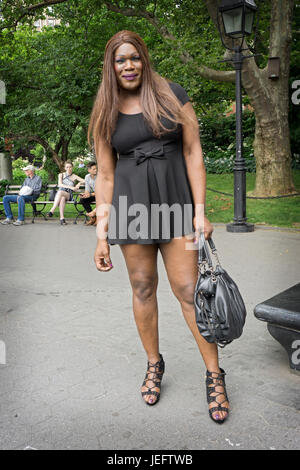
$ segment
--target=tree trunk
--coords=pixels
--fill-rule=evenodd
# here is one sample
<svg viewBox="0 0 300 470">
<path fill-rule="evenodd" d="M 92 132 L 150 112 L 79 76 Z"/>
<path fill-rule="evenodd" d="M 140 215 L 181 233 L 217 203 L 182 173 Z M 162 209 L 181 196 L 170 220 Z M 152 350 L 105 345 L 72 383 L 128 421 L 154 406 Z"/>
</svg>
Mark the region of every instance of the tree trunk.
<svg viewBox="0 0 300 470">
<path fill-rule="evenodd" d="M 288 115 L 282 114 L 269 120 L 261 120 L 256 116 L 256 124 L 254 145 L 254 150 L 256 161 L 256 183 L 255 190 L 246 194 L 254 196 L 270 196 L 290 194 L 296 191 L 293 181 L 291 166 L 291 161 L 290 140 L 288 119 Z"/>
<path fill-rule="evenodd" d="M 243 70 L 243 85 L 255 110 L 256 124 L 254 146 L 254 153 L 256 160 L 256 188 L 250 194 L 256 196 L 265 196 L 289 194 L 296 192 L 292 175 L 290 137 L 288 117 L 289 109 L 289 82 L 290 54 L 292 35 L 292 23 L 294 0 L 273 0 L 272 11 L 270 45 L 270 57 L 280 57 L 280 75 L 278 79 L 268 79 L 268 66 L 263 70 L 258 68 L 253 59 L 245 59 Z"/>
<path fill-rule="evenodd" d="M 69 145 L 70 139 L 67 140 L 63 139 L 62 144 L 62 150 L 61 157 L 63 164 L 67 161 L 68 157 Z"/>
</svg>

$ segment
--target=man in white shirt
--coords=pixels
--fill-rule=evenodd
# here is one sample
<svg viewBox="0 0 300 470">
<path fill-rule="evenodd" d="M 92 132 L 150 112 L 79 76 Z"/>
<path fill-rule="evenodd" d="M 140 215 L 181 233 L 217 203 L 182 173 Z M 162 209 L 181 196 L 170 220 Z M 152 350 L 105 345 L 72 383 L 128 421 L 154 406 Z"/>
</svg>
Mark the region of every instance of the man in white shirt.
<svg viewBox="0 0 300 470">
<path fill-rule="evenodd" d="M 92 211 L 91 203 L 95 202 L 95 184 L 97 173 L 97 164 L 94 162 L 89 162 L 87 166 L 88 173 L 85 177 L 85 192 L 81 194 L 80 204 L 85 208 L 86 214 Z M 94 225 L 96 218 L 92 217 L 91 218 L 87 225 Z"/>
</svg>

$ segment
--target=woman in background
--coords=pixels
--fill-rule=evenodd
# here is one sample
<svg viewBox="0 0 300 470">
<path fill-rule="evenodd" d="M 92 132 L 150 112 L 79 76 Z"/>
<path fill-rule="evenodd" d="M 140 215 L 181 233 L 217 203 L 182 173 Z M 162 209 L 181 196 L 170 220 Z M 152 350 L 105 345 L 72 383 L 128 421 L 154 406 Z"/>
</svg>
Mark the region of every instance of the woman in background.
<svg viewBox="0 0 300 470">
<path fill-rule="evenodd" d="M 73 173 L 73 163 L 69 160 L 65 162 L 65 172 L 58 174 L 58 183 L 59 189 L 56 194 L 53 205 L 47 215 L 48 217 L 52 217 L 57 207 L 59 206 L 60 216 L 60 225 L 67 225 L 64 216 L 64 212 L 65 206 L 67 201 L 73 201 L 73 191 L 79 191 L 82 183 L 84 184 L 85 180 L 78 176 Z M 77 183 L 75 186 L 75 181 Z"/>
</svg>

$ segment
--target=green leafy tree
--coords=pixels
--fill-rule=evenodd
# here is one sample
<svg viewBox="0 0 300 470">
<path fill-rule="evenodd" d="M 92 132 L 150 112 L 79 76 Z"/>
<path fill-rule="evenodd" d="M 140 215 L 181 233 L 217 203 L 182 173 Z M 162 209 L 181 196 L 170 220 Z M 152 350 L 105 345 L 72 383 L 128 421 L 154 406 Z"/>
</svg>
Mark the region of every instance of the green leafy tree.
<svg viewBox="0 0 300 470">
<path fill-rule="evenodd" d="M 180 77 L 180 81 L 189 91 L 193 99 L 202 111 L 220 99 L 220 92 L 225 98 L 232 95 L 235 73 L 230 65 L 217 64 L 218 59 L 224 54 L 216 29 L 218 0 L 179 0 L 175 2 L 168 0 L 147 1 L 143 0 L 88 0 L 44 0 L 12 0 L 6 3 L 3 12 L 2 31 L 11 31 L 24 22 L 31 24 L 34 20 L 42 15 L 45 8 L 52 6 L 54 14 L 62 19 L 64 24 L 70 24 L 71 28 L 77 24 L 74 34 L 78 33 L 78 40 L 85 24 L 86 36 L 92 35 L 86 21 L 92 11 L 91 24 L 95 18 L 102 18 L 102 22 L 98 23 L 98 35 L 101 24 L 101 37 L 106 39 L 109 28 L 105 23 L 104 18 L 111 18 L 111 32 L 122 29 L 127 25 L 142 35 L 153 52 L 153 58 L 159 72 L 168 74 L 171 78 Z M 244 61 L 242 79 L 243 87 L 255 112 L 256 122 L 254 146 L 256 162 L 256 185 L 253 195 L 259 196 L 289 194 L 295 191 L 291 169 L 291 155 L 289 121 L 290 94 L 290 66 L 293 24 L 293 16 L 299 3 L 294 0 L 268 0 L 261 2 L 257 1 L 261 7 L 261 17 L 256 51 L 250 39 L 249 46 L 255 52 L 260 52 L 262 57 Z M 268 57 L 280 56 L 281 62 L 281 73 L 277 82 L 268 78 Z M 81 25 L 77 21 L 78 12 L 82 12 Z M 98 47 L 100 42 L 94 42 L 94 47 Z M 225 57 L 230 57 L 230 53 L 226 52 Z M 99 47 L 98 52 L 102 53 L 103 49 Z M 105 17 L 104 8 L 109 16 Z"/>
<path fill-rule="evenodd" d="M 2 35 L 1 73 L 7 84 L 8 92 L 5 113 L 2 117 L 3 125 L 6 135 L 21 145 L 26 141 L 36 142 L 42 146 L 47 154 L 51 156 L 59 168 L 69 156 L 69 145 L 74 135 L 86 128 L 88 114 L 92 101 L 92 90 L 90 86 L 91 79 L 96 80 L 95 74 L 91 76 L 87 75 L 86 64 L 82 53 L 80 58 L 73 45 L 75 32 L 70 29 L 60 28 L 56 30 L 49 28 L 41 34 L 34 32 L 28 27 L 24 27 L 15 32 L 12 40 L 6 42 Z"/>
</svg>

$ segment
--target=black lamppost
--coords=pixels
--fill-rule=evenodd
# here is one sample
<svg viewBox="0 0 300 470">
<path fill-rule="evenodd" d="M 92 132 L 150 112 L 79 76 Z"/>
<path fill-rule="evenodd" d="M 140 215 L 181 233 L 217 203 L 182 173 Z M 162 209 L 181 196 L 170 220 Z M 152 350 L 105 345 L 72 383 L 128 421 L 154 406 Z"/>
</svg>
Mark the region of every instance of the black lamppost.
<svg viewBox="0 0 300 470">
<path fill-rule="evenodd" d="M 244 59 L 256 56 L 252 55 L 243 56 L 242 51 L 250 49 L 247 47 L 243 48 L 244 41 L 245 37 L 250 35 L 252 32 L 255 14 L 258 8 L 253 0 L 221 0 L 217 16 L 219 33 L 224 47 L 234 52 L 233 58 L 224 60 L 219 62 L 232 62 L 236 71 L 236 157 L 234 169 L 234 221 L 227 225 L 227 231 L 232 232 L 249 232 L 254 231 L 254 224 L 246 223 L 246 169 L 245 160 L 243 156 L 242 110 L 241 75 L 242 67 Z M 232 38 L 232 48 L 225 44 L 220 25 L 219 16 L 221 16 L 225 35 Z M 237 39 L 241 39 L 240 44 L 236 45 Z"/>
</svg>

